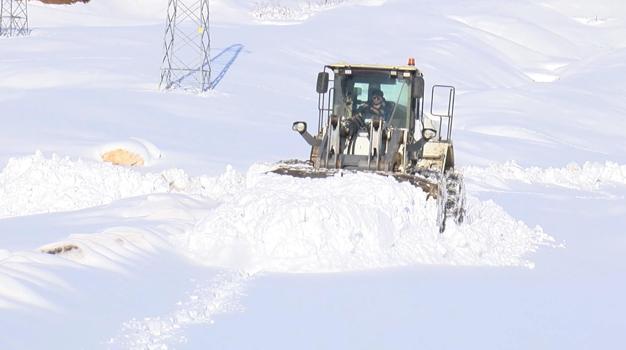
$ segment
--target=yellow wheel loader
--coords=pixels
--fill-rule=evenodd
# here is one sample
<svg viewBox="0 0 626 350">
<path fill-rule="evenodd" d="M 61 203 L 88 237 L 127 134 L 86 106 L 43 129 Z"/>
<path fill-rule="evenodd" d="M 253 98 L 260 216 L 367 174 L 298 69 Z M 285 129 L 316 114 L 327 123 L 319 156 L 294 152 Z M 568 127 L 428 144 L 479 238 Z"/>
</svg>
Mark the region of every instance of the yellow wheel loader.
<svg viewBox="0 0 626 350">
<path fill-rule="evenodd" d="M 399 181 L 406 181 L 423 189 L 438 205 L 437 223 L 440 233 L 444 232 L 447 218 L 453 218 L 457 224 L 461 224 L 465 216 L 465 193 L 462 175 L 454 170 L 454 151 L 451 135 L 454 112 L 455 89 L 451 86 L 437 85 L 432 86 L 430 112 L 426 117 L 424 111 L 424 75 L 415 67 L 414 59 L 409 59 L 409 64 L 402 66 L 339 64 L 326 65 L 323 71 L 318 74 L 317 85 L 319 115 L 317 131 L 312 135 L 304 121 L 293 122 L 293 130 L 299 133 L 311 147 L 310 160 L 305 162 L 293 161 L 279 164 L 272 172 L 299 177 L 328 177 L 344 171 L 371 172 L 394 177 Z"/>
</svg>

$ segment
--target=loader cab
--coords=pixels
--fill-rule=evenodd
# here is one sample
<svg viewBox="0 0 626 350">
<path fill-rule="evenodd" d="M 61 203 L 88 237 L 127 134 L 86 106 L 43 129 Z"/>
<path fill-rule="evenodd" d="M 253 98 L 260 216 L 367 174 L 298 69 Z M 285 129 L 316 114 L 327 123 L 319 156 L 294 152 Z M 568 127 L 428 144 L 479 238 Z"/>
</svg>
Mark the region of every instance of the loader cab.
<svg viewBox="0 0 626 350">
<path fill-rule="evenodd" d="M 387 127 L 406 129 L 414 131 L 417 117 L 421 116 L 423 103 L 423 80 L 421 72 L 413 66 L 398 66 L 358 65 L 335 64 L 326 66 L 324 71 L 318 75 L 318 93 L 320 93 L 319 120 L 321 129 L 330 116 L 334 115 L 342 119 L 360 115 L 367 124 L 371 123 L 373 116 L 363 112 L 373 101 L 372 95 L 375 90 L 382 91 L 384 102 L 384 122 Z M 331 89 L 327 87 L 332 83 Z M 329 78 L 332 72 L 332 80 Z"/>
<path fill-rule="evenodd" d="M 401 78 L 391 77 L 385 72 L 367 71 L 362 71 L 348 75 L 340 75 L 336 77 L 333 104 L 333 113 L 337 115 L 352 116 L 360 113 L 365 122 L 369 123 L 373 117 L 371 113 L 367 113 L 368 107 L 374 105 L 374 92 L 378 97 L 381 93 L 383 98 L 379 98 L 381 109 L 384 113 L 385 122 L 393 127 L 400 128 L 409 128 L 410 121 L 410 114 L 408 113 L 410 109 L 410 80 Z"/>
</svg>

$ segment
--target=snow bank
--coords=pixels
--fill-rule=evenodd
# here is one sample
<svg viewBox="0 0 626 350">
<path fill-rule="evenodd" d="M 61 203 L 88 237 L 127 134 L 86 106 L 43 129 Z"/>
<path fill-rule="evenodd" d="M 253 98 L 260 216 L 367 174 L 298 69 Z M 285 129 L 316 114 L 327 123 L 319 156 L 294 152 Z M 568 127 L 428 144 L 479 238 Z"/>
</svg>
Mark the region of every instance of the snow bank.
<svg viewBox="0 0 626 350">
<path fill-rule="evenodd" d="M 39 152 L 32 156 L 20 158 L 11 158 L 6 166 L 0 174 L 0 218 L 53 212 L 77 210 L 107 204 L 119 199 L 156 193 L 184 192 L 190 194 L 201 194 L 207 197 L 218 199 L 231 193 L 229 184 L 241 182 L 241 176 L 230 168 L 220 177 L 203 177 L 191 179 L 182 170 L 172 169 L 159 173 L 149 173 L 143 174 L 130 168 L 92 161 L 74 160 L 53 155 L 49 159 Z"/>
<path fill-rule="evenodd" d="M 347 173 L 327 179 L 304 179 L 265 173 L 270 168 L 262 165 L 253 166 L 245 176 L 229 169 L 219 177 L 190 177 L 181 170 L 173 169 L 157 174 L 143 174 L 133 169 L 53 156 L 50 160 L 39 153 L 30 157 L 12 159 L 0 175 L 0 213 L 5 216 L 78 209 L 105 204 L 122 198 L 157 193 L 177 193 L 215 200 L 200 213 L 185 218 L 188 229 L 174 229 L 159 233 L 142 231 L 143 235 L 159 235 L 203 264 L 251 271 L 310 272 L 344 271 L 421 264 L 472 265 L 510 265 L 533 266 L 523 256 L 552 239 L 539 228 L 531 228 L 513 218 L 492 202 L 482 202 L 470 197 L 467 223 L 461 226 L 449 224 L 444 236 L 437 233 L 435 200 L 427 200 L 423 192 L 407 183 L 399 183 L 393 179 L 369 174 Z M 123 217 L 153 217 L 160 212 L 181 211 L 180 198 L 169 199 L 154 202 L 148 198 L 149 206 L 143 205 L 123 209 Z M 86 247 L 85 238 L 74 236 L 66 243 Z M 200 209 L 190 206 L 189 211 Z"/>
<path fill-rule="evenodd" d="M 143 175 L 128 168 L 80 160 L 75 161 L 53 155 L 51 159 L 46 159 L 40 152 L 32 156 L 10 160 L 0 175 L 0 217 L 19 216 L 40 213 L 76 210 L 106 204 L 118 199 L 152 193 L 169 192 L 169 185 L 166 179 L 160 174 L 149 174 Z"/>
<path fill-rule="evenodd" d="M 195 230 L 174 239 L 200 261 L 211 265 L 284 272 L 322 272 L 356 270 L 419 264 L 473 265 L 514 265 L 533 266 L 522 257 L 537 246 L 552 240 L 539 227 L 532 229 L 507 214 L 493 202 L 482 202 L 470 197 L 467 225 L 457 226 L 451 223 L 443 236 L 438 233 L 436 222 L 436 202 L 427 199 L 423 192 L 407 183 L 399 183 L 393 179 L 370 174 L 347 174 L 326 179 L 303 179 L 263 173 L 262 167 L 249 170 L 245 189 L 240 194 L 225 202 L 196 225 Z"/>
</svg>

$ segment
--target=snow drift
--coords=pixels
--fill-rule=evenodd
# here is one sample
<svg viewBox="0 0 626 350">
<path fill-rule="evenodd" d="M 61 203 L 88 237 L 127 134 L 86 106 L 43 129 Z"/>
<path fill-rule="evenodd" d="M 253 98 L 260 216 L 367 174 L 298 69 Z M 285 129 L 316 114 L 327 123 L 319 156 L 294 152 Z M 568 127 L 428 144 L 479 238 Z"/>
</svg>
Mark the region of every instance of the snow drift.
<svg viewBox="0 0 626 350">
<path fill-rule="evenodd" d="M 407 183 L 399 183 L 392 178 L 369 174 L 348 173 L 325 179 L 303 179 L 267 173 L 271 166 L 256 164 L 244 175 L 229 168 L 219 177 L 190 177 L 181 170 L 172 169 L 159 173 L 141 173 L 137 170 L 94 162 L 55 157 L 47 158 L 39 153 L 29 157 L 12 159 L 0 175 L 0 213 L 4 216 L 28 215 L 33 213 L 74 210 L 97 206 L 130 197 L 162 193 L 161 197 L 137 197 L 136 204 L 119 209 L 123 217 L 171 217 L 174 213 L 187 211 L 189 215 L 178 215 L 176 220 L 185 222 L 184 228 L 149 230 L 139 228 L 127 230 L 136 241 L 138 229 L 144 237 L 159 236 L 177 249 L 188 254 L 202 264 L 238 269 L 247 271 L 310 272 L 344 271 L 424 264 L 469 265 L 504 265 L 533 266 L 525 257 L 538 246 L 553 241 L 540 227 L 532 228 L 510 216 L 495 203 L 469 198 L 467 223 L 460 226 L 450 225 L 444 235 L 437 234 L 435 201 L 426 199 L 425 193 Z M 97 234 L 72 237 L 56 245 L 70 244 L 79 248 L 98 239 Z M 189 201 L 180 200 L 180 195 L 190 197 Z"/>
</svg>

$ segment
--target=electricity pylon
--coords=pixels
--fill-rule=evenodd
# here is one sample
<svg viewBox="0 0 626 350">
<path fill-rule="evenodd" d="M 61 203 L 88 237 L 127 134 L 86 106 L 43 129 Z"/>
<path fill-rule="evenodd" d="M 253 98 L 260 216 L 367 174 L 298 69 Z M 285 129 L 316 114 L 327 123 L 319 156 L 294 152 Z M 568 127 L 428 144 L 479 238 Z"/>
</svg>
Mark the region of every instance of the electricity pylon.
<svg viewBox="0 0 626 350">
<path fill-rule="evenodd" d="M 211 80 L 209 20 L 209 0 L 169 0 L 165 33 L 164 41 L 165 53 L 162 64 L 161 72 L 160 87 L 166 89 L 180 87 L 194 90 L 205 91 L 209 89 Z"/>
<path fill-rule="evenodd" d="M 29 34 L 28 21 L 27 0 L 0 0 L 0 36 L 7 36 L 9 37 L 25 35 Z"/>
</svg>

